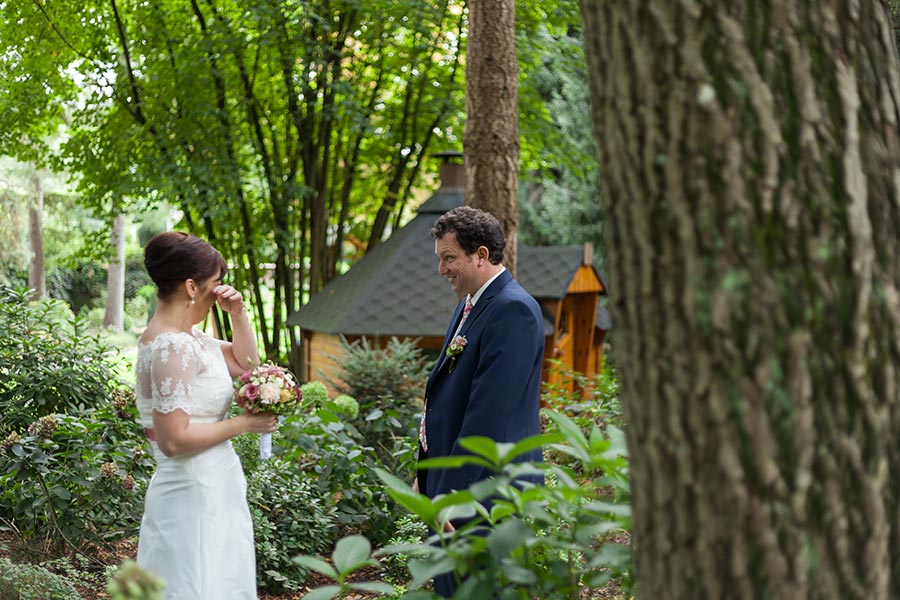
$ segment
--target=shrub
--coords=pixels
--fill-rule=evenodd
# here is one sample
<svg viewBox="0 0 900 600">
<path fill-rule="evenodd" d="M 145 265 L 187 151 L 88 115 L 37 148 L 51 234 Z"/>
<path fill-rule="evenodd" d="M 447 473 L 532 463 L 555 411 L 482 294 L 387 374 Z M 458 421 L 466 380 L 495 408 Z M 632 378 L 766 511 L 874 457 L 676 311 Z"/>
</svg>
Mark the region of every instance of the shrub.
<svg viewBox="0 0 900 600">
<path fill-rule="evenodd" d="M 31 302 L 25 289 L 0 288 L 0 400 L 1 430 L 22 432 L 31 421 L 42 416 L 57 413 L 73 413 L 87 408 L 101 405 L 109 396 L 115 381 L 106 343 L 98 337 L 86 335 L 83 320 L 73 316 L 61 302 L 52 300 Z"/>
<path fill-rule="evenodd" d="M 428 527 L 418 518 L 406 513 L 397 520 L 394 533 L 388 543 L 390 546 L 421 545 L 429 535 Z M 425 553 L 413 550 L 408 552 L 399 550 L 394 553 L 387 554 L 383 563 L 384 567 L 384 579 L 393 584 L 406 584 L 409 580 L 408 562 L 412 559 L 424 559 Z"/>
<path fill-rule="evenodd" d="M 324 406 L 329 399 L 329 395 L 326 385 L 319 381 L 311 381 L 301 385 L 300 390 L 304 404 L 314 408 L 320 408 Z"/>
<path fill-rule="evenodd" d="M 342 394 L 333 399 L 333 403 L 335 407 L 340 413 L 345 415 L 351 420 L 357 417 L 360 409 L 359 404 L 354 398 L 346 394 Z"/>
<path fill-rule="evenodd" d="M 342 338 L 344 355 L 340 359 L 343 369 L 339 381 L 329 381 L 342 394 L 350 395 L 357 400 L 364 419 L 357 424 L 364 441 L 375 449 L 380 461 L 391 471 L 402 477 L 411 477 L 414 460 L 408 452 L 408 439 L 416 437 L 427 375 L 427 368 L 421 351 L 412 340 L 390 339 L 385 348 L 374 347 L 365 337 L 351 344 Z"/>
<path fill-rule="evenodd" d="M 341 393 L 354 397 L 364 410 L 380 405 L 384 402 L 403 404 L 423 396 L 428 373 L 421 349 L 411 340 L 402 340 L 392 337 L 384 349 L 373 345 L 364 337 L 350 344 L 342 337 L 342 346 L 343 354 L 337 362 L 344 367 L 338 381 L 330 380 L 330 384 Z"/>
<path fill-rule="evenodd" d="M 310 478 L 290 464 L 277 457 L 259 463 L 255 471 L 249 474 L 247 495 L 255 532 L 258 583 L 269 591 L 296 590 L 307 574 L 306 570 L 294 564 L 291 560 L 297 553 L 319 552 L 329 547 L 337 535 L 336 509 L 331 499 L 324 495 Z"/>
<path fill-rule="evenodd" d="M 391 532 L 395 509 L 390 504 L 385 491 L 379 483 L 375 470 L 381 463 L 373 448 L 365 445 L 358 430 L 326 407 L 311 414 L 289 417 L 277 432 L 282 436 L 283 452 L 280 456 L 313 479 L 318 489 L 335 504 L 337 524 L 346 529 L 370 532 L 378 541 L 385 541 Z"/>
<path fill-rule="evenodd" d="M 142 513 L 145 487 L 154 468 L 154 462 L 145 449 L 146 439 L 135 420 L 133 399 L 129 391 L 118 391 L 99 408 L 86 410 L 79 414 L 46 416 L 32 423 L 24 435 L 10 433 L 0 445 L 0 516 L 15 523 L 18 535 L 25 541 L 37 540 L 56 550 L 81 551 L 90 546 L 102 546 L 135 533 Z"/>
<path fill-rule="evenodd" d="M 322 574 L 340 580 L 331 589 L 345 590 L 350 573 L 383 555 L 419 553 L 423 556 L 408 561 L 412 591 L 402 595 L 406 600 L 434 597 L 418 588 L 440 573 L 450 573 L 463 579 L 455 598 L 479 598 L 496 597 L 525 600 L 536 598 L 559 600 L 581 597 L 586 590 L 600 589 L 614 577 L 626 594 L 632 590 L 632 555 L 626 542 L 630 528 L 626 450 L 622 432 L 610 425 L 605 436 L 596 425 L 586 437 L 575 423 L 558 412 L 549 415 L 560 433 L 539 435 L 513 444 L 499 444 L 485 437 L 464 438 L 460 444 L 471 454 L 432 459 L 421 465 L 427 468 L 456 467 L 467 463 L 490 465 L 496 476 L 463 490 L 432 500 L 413 492 L 407 483 L 381 470 L 378 474 L 390 488 L 389 495 L 437 532 L 447 519 L 465 519 L 452 534 L 433 535 L 420 544 L 403 544 L 354 557 L 353 564 L 337 571 L 319 559 L 298 559 L 311 566 L 318 565 Z M 571 470 L 551 465 L 547 470 L 548 486 L 513 486 L 516 476 L 536 470 L 534 465 L 514 463 L 513 459 L 535 446 L 548 444 L 577 460 L 585 477 L 579 481 Z M 491 509 L 484 507 L 489 498 Z"/>
<path fill-rule="evenodd" d="M 81 600 L 81 596 L 77 592 L 72 584 L 64 578 L 57 575 L 38 565 L 13 563 L 8 558 L 0 558 L 0 600 L 45 600 L 49 599 L 58 600 Z"/>
</svg>

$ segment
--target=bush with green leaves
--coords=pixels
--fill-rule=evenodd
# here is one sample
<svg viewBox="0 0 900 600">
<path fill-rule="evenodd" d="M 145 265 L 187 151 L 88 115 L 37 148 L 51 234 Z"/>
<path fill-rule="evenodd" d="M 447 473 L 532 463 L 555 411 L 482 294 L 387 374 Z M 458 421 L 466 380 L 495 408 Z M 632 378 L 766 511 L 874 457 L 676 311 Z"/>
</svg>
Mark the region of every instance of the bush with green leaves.
<svg viewBox="0 0 900 600">
<path fill-rule="evenodd" d="M 421 350 L 413 340 L 401 340 L 393 336 L 382 349 L 364 337 L 351 343 L 342 337 L 342 356 L 337 359 L 342 368 L 339 378 L 328 382 L 340 393 L 347 394 L 355 398 L 364 410 L 369 409 L 384 401 L 403 403 L 422 397 L 428 372 L 426 363 Z"/>
<path fill-rule="evenodd" d="M 266 461 L 258 462 L 254 471 L 248 474 L 248 488 L 247 495 L 255 533 L 258 581 L 261 587 L 272 591 L 297 590 L 308 573 L 290 560 L 298 553 L 320 552 L 330 547 L 337 535 L 337 510 L 331 497 L 318 488 L 314 480 L 280 457 L 273 457 Z"/>
<path fill-rule="evenodd" d="M 304 405 L 314 409 L 324 407 L 329 399 L 329 394 L 326 385 L 320 381 L 310 381 L 300 386 L 301 395 Z"/>
<path fill-rule="evenodd" d="M 28 291 L 23 289 L 0 288 L 0 416 L 0 433 L 23 432 L 29 423 L 38 417 L 56 413 L 72 413 L 102 404 L 112 391 L 116 381 L 109 347 L 100 337 L 87 335 L 83 320 L 73 316 L 64 303 L 54 300 L 30 301 Z"/>
<path fill-rule="evenodd" d="M 408 439 L 416 436 L 428 370 L 422 351 L 413 340 L 402 340 L 392 337 L 383 348 L 372 344 L 366 337 L 352 343 L 342 338 L 343 354 L 338 362 L 343 366 L 338 380 L 330 380 L 331 385 L 341 394 L 352 396 L 360 405 L 359 417 L 355 422 L 366 443 L 374 448 L 381 462 L 391 471 L 411 478 L 415 459 L 407 450 Z"/>
<path fill-rule="evenodd" d="M 375 469 L 383 465 L 372 447 L 366 445 L 359 431 L 350 423 L 328 408 L 321 408 L 311 413 L 288 417 L 277 432 L 279 438 L 274 438 L 283 448 L 280 456 L 313 479 L 321 493 L 331 498 L 337 510 L 337 523 L 344 531 L 351 530 L 368 533 L 381 543 L 390 535 L 396 510 L 378 480 Z"/>
<path fill-rule="evenodd" d="M 388 545 L 397 547 L 421 544 L 429 535 L 428 527 L 419 518 L 409 514 L 405 514 L 397 520 L 393 535 L 388 542 Z M 384 570 L 384 579 L 388 582 L 394 584 L 405 585 L 409 580 L 408 564 L 410 559 L 419 559 L 424 557 L 424 553 L 415 551 L 407 552 L 398 551 L 386 555 L 382 563 Z"/>
<path fill-rule="evenodd" d="M 0 600 L 82 600 L 80 596 L 72 584 L 63 577 L 57 575 L 38 565 L 23 563 L 15 563 L 8 559 L 0 557 Z"/>
<path fill-rule="evenodd" d="M 427 468 L 450 468 L 475 463 L 494 470 L 495 476 L 470 487 L 432 500 L 413 491 L 407 483 L 380 469 L 379 475 L 388 486 L 391 497 L 435 531 L 443 531 L 443 524 L 451 519 L 459 525 L 453 533 L 431 536 L 422 543 L 396 545 L 344 562 L 360 565 L 385 555 L 416 552 L 424 557 L 408 561 L 411 591 L 401 596 L 406 600 L 435 597 L 421 587 L 439 573 L 452 573 L 461 584 L 453 598 L 470 600 L 495 597 L 528 600 L 536 597 L 549 600 L 578 600 L 586 590 L 600 589 L 613 577 L 627 594 L 632 586 L 632 555 L 627 540 L 631 525 L 624 434 L 612 425 L 604 435 L 596 425 L 586 437 L 570 418 L 555 412 L 548 416 L 557 426 L 558 432 L 532 437 L 514 444 L 505 444 L 481 437 L 465 438 L 460 444 L 471 454 L 426 460 L 421 465 Z M 515 463 L 513 459 L 540 445 L 548 445 L 580 462 L 580 480 L 571 469 L 554 465 L 547 466 L 548 486 L 514 486 L 517 477 L 535 471 L 536 465 Z M 343 582 L 357 569 L 341 570 L 339 584 L 316 590 L 318 600 L 328 600 L 345 590 Z M 335 571 L 312 560 L 304 563 L 325 575 L 334 578 Z"/>
<path fill-rule="evenodd" d="M 105 546 L 135 533 L 142 513 L 145 489 L 155 465 L 148 453 L 146 438 L 135 420 L 133 397 L 130 392 L 119 390 L 100 407 L 83 411 L 76 415 L 47 415 L 31 423 L 23 434 L 13 432 L 0 441 L 0 517 L 13 523 L 21 541 L 33 543 L 62 552 L 81 552 L 100 546 Z"/>
<path fill-rule="evenodd" d="M 355 419 L 358 415 L 360 409 L 359 404 L 353 397 L 343 394 L 334 398 L 332 402 L 337 412 L 348 417 L 351 420 Z"/>
</svg>

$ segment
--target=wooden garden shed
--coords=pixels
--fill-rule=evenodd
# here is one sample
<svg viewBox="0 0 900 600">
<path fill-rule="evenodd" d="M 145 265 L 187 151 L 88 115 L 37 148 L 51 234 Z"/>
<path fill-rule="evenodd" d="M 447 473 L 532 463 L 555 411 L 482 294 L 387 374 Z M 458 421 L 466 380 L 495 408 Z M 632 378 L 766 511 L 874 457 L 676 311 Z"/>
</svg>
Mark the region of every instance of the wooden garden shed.
<svg viewBox="0 0 900 600">
<path fill-rule="evenodd" d="M 415 339 L 428 355 L 437 358 L 447 326 L 458 301 L 449 284 L 439 275 L 430 229 L 441 214 L 464 203 L 462 165 L 442 164 L 441 188 L 418 209 L 416 217 L 356 263 L 348 272 L 333 280 L 288 319 L 288 325 L 301 327 L 301 353 L 304 361 L 299 375 L 304 381 L 336 378 L 339 373 L 342 352 L 341 335 L 351 342 L 366 336 L 371 343 L 383 345 L 392 337 Z M 538 300 L 544 313 L 546 341 L 544 380 L 557 383 L 560 379 L 550 359 L 557 359 L 567 368 L 589 375 L 599 372 L 602 364 L 602 344 L 610 325 L 609 316 L 599 300 L 607 291 L 602 277 L 592 262 L 590 246 L 531 247 L 520 244 L 518 250 L 518 279 L 521 285 Z"/>
</svg>

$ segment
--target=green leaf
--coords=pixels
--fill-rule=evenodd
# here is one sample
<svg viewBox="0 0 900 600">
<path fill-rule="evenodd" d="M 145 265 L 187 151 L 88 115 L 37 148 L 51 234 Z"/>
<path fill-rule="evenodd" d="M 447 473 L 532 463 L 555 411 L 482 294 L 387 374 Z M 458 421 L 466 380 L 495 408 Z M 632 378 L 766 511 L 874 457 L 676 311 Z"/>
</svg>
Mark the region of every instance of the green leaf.
<svg viewBox="0 0 900 600">
<path fill-rule="evenodd" d="M 350 588 L 362 591 L 375 593 L 390 596 L 394 594 L 397 590 L 392 585 L 383 583 L 373 582 L 367 582 L 363 583 L 358 583 L 350 584 Z"/>
<path fill-rule="evenodd" d="M 422 495 L 411 492 L 402 492 L 393 489 L 389 489 L 387 494 L 399 504 L 412 513 L 416 515 L 429 525 L 433 525 L 438 512 L 431 500 Z"/>
<path fill-rule="evenodd" d="M 533 571 L 512 563 L 504 563 L 501 568 L 503 573 L 508 580 L 514 583 L 522 585 L 534 585 L 537 581 L 537 576 Z"/>
<path fill-rule="evenodd" d="M 442 510 L 453 505 L 460 505 L 472 502 L 476 499 L 470 490 L 459 490 L 436 498 L 432 501 L 436 510 Z"/>
<path fill-rule="evenodd" d="M 432 593 L 426 591 L 420 590 L 408 592 L 401 597 L 401 600 L 433 600 L 434 596 Z"/>
<path fill-rule="evenodd" d="M 424 459 L 418 463 L 418 468 L 432 469 L 437 468 L 457 468 L 472 464 L 479 465 L 494 471 L 499 471 L 497 465 L 491 463 L 480 457 L 473 455 L 456 455 L 452 456 Z"/>
<path fill-rule="evenodd" d="M 547 415 L 551 418 L 560 430 L 568 444 L 576 446 L 586 452 L 589 447 L 587 440 L 577 425 L 566 415 L 553 411 L 547 411 Z"/>
<path fill-rule="evenodd" d="M 430 560 L 414 559 L 409 561 L 408 566 L 412 579 L 409 587 L 416 588 L 429 581 L 437 575 L 449 572 L 453 570 L 454 563 L 452 559 L 446 556 L 436 560 Z"/>
<path fill-rule="evenodd" d="M 50 491 L 57 497 L 64 500 L 68 500 L 71 499 L 71 493 L 65 488 L 61 486 L 54 486 Z"/>
<path fill-rule="evenodd" d="M 612 503 L 595 501 L 586 504 L 583 508 L 594 512 L 611 514 L 619 516 L 631 517 L 632 513 L 630 505 L 626 504 L 616 504 Z"/>
<path fill-rule="evenodd" d="M 333 562 L 340 575 L 345 575 L 362 566 L 370 562 L 371 545 L 367 539 L 360 535 L 353 535 L 339 540 L 332 555 Z"/>
<path fill-rule="evenodd" d="M 565 437 L 560 433 L 554 432 L 552 433 L 546 433 L 533 436 L 524 439 L 517 442 L 507 449 L 505 446 L 501 452 L 501 459 L 504 464 L 511 462 L 512 460 L 521 455 L 549 444 L 561 442 Z"/>
<path fill-rule="evenodd" d="M 589 464 L 592 462 L 591 457 L 587 450 L 580 447 L 576 447 L 560 444 L 552 444 L 551 447 L 558 451 L 569 455 L 584 463 Z"/>
<path fill-rule="evenodd" d="M 492 530 L 488 537 L 488 546 L 494 556 L 498 559 L 502 559 L 511 555 L 516 548 L 524 547 L 527 541 L 535 537 L 534 533 L 524 522 L 514 517 L 503 522 L 498 526 Z"/>
<path fill-rule="evenodd" d="M 304 555 L 293 557 L 292 562 L 310 569 L 335 580 L 338 578 L 338 574 L 334 567 L 323 560 L 315 557 Z"/>
<path fill-rule="evenodd" d="M 301 598 L 304 600 L 329 600 L 335 597 L 341 590 L 341 586 L 330 585 L 314 589 Z"/>
<path fill-rule="evenodd" d="M 499 467 L 500 465 L 500 456 L 497 442 L 490 438 L 482 436 L 471 436 L 459 440 L 459 445 L 463 448 L 486 459 L 493 465 Z"/>
</svg>

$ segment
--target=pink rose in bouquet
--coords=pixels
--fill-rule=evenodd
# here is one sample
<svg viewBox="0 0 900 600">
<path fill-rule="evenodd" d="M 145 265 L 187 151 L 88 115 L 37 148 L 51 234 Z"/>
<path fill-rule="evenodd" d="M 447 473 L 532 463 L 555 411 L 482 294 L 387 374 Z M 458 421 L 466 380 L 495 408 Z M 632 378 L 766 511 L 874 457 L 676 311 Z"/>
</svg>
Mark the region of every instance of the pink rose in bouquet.
<svg viewBox="0 0 900 600">
<path fill-rule="evenodd" d="M 262 364 L 243 373 L 235 383 L 235 400 L 245 411 L 253 413 L 270 413 L 284 416 L 296 412 L 302 400 L 302 392 L 293 375 L 285 369 L 274 364 Z M 260 456 L 264 459 L 271 457 L 271 434 L 261 434 L 260 443 Z"/>
</svg>

